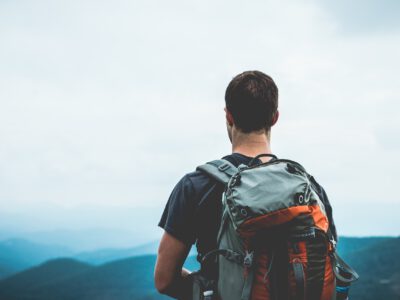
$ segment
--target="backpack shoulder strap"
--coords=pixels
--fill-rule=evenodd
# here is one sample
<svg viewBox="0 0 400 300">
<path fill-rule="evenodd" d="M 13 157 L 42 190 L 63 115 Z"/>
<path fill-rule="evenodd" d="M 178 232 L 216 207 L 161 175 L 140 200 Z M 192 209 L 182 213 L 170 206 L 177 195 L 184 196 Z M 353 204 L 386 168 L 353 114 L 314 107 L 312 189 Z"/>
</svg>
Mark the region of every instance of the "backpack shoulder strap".
<svg viewBox="0 0 400 300">
<path fill-rule="evenodd" d="M 207 163 L 197 167 L 197 170 L 201 171 L 211 176 L 211 177 L 224 184 L 227 184 L 230 179 L 238 170 L 238 168 L 228 161 L 224 159 L 218 159 L 220 160 L 216 160 L 208 162 Z"/>
</svg>

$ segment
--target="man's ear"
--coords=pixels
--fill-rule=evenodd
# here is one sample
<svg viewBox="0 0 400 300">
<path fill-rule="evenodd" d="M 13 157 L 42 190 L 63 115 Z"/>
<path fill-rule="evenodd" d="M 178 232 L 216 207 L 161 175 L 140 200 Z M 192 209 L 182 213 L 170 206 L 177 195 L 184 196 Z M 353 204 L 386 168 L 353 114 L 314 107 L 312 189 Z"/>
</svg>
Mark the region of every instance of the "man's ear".
<svg viewBox="0 0 400 300">
<path fill-rule="evenodd" d="M 226 107 L 225 106 L 224 110 L 226 114 L 226 120 L 229 126 L 233 126 L 234 122 L 232 114 L 228 111 Z"/>
<path fill-rule="evenodd" d="M 278 121 L 279 117 L 279 111 L 277 110 L 272 119 L 272 122 L 271 127 Z"/>
</svg>

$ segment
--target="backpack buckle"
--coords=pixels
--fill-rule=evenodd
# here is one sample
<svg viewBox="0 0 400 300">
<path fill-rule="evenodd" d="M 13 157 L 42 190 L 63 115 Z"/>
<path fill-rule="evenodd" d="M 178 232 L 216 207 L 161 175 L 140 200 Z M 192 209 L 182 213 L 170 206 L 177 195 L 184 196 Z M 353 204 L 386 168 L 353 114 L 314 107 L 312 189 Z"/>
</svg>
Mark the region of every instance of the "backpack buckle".
<svg viewBox="0 0 400 300">
<path fill-rule="evenodd" d="M 229 164 L 225 163 L 224 163 L 219 166 L 218 167 L 219 170 L 221 171 L 225 171 L 230 168 Z"/>
<path fill-rule="evenodd" d="M 251 267 L 252 263 L 253 263 L 254 251 L 250 251 L 250 252 L 246 250 L 245 256 L 243 260 L 243 262 L 244 266 L 248 268 Z"/>
<path fill-rule="evenodd" d="M 224 252 L 224 257 L 227 259 L 240 265 L 241 264 L 243 263 L 243 256 L 240 254 L 232 250 L 226 250 L 225 254 Z"/>
</svg>

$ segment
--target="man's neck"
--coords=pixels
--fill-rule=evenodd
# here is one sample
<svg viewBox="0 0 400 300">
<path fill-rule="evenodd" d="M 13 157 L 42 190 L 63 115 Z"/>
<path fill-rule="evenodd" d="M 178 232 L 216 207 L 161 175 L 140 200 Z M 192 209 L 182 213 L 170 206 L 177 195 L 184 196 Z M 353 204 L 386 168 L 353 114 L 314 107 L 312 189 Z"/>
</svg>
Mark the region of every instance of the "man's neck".
<svg viewBox="0 0 400 300">
<path fill-rule="evenodd" d="M 254 157 L 260 154 L 271 153 L 270 141 L 269 134 L 261 133 L 253 133 L 245 134 L 239 131 L 234 130 L 232 134 L 232 153 L 239 153 L 249 157 Z"/>
</svg>

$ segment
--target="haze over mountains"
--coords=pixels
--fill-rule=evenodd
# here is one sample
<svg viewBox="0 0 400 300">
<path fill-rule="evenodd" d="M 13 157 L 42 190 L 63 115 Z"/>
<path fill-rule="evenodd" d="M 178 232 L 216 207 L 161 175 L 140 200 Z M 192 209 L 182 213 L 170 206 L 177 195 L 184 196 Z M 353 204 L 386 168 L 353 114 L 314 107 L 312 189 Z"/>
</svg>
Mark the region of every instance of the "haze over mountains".
<svg viewBox="0 0 400 300">
<path fill-rule="evenodd" d="M 11 239 L 0 242 L 0 279 L 42 263 L 48 260 L 65 257 L 69 257 L 91 264 L 95 265 L 128 257 L 150 254 L 155 254 L 157 250 L 158 245 L 156 241 L 147 243 L 136 247 L 116 249 L 109 248 L 83 252 L 73 250 L 67 247 L 55 245 L 40 244 L 21 239 Z"/>
<path fill-rule="evenodd" d="M 144 300 L 161 300 L 169 298 L 160 295 L 155 291 L 153 281 L 153 270 L 156 257 L 157 242 L 151 242 L 141 246 L 122 249 L 101 249 L 89 252 L 75 252 L 68 248 L 60 246 L 42 245 L 19 239 L 0 241 L 0 299 L 8 299 L 31 300 L 35 299 L 48 300 L 53 299 L 78 300 L 82 299 L 117 300 L 133 299 Z M 348 238 L 344 237 L 340 239 L 339 248 L 340 254 L 360 273 L 360 279 L 351 289 L 352 300 L 369 300 L 375 299 L 398 300 L 400 296 L 400 261 L 396 259 L 400 250 L 400 238 L 381 237 L 367 238 Z M 198 264 L 193 254 L 186 261 L 185 266 L 192 270 L 198 269 Z"/>
<path fill-rule="evenodd" d="M 83 251 L 88 251 L 103 248 L 125 248 L 140 245 L 159 238 L 161 231 L 156 225 L 161 212 L 157 212 L 154 208 L 136 208 L 130 209 L 118 207 L 105 210 L 100 207 L 89 208 L 81 206 L 70 208 L 65 208 L 53 205 L 48 205 L 44 206 L 37 206 L 34 212 L 43 214 L 39 217 L 32 212 L 7 213 L 6 209 L 0 209 L 0 240 L 16 238 L 20 238 L 42 244 L 61 244 L 76 250 Z M 136 224 L 144 224 L 151 223 L 151 226 L 144 226 L 140 227 Z M 114 218 L 110 216 L 118 216 L 117 222 Z M 151 210 L 154 215 L 149 216 Z"/>
</svg>

